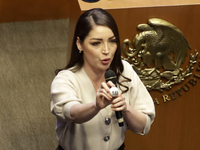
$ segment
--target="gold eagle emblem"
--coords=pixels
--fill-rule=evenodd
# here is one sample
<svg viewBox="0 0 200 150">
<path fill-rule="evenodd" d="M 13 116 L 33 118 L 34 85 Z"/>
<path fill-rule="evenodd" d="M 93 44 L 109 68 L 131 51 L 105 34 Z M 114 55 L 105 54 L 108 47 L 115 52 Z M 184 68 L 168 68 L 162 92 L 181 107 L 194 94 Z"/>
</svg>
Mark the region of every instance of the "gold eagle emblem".
<svg viewBox="0 0 200 150">
<path fill-rule="evenodd" d="M 149 19 L 147 24 L 140 24 L 136 27 L 141 32 L 135 36 L 132 43 L 134 48 L 131 48 L 131 43 L 129 39 L 124 40 L 122 48 L 122 52 L 124 53 L 125 57 L 122 56 L 122 58 L 128 61 L 133 67 L 133 68 L 137 73 L 149 91 L 151 89 L 158 90 L 162 91 L 162 89 L 170 89 L 172 85 L 182 82 L 184 78 L 192 74 L 191 72 L 198 56 L 198 52 L 195 50 L 195 54 L 190 56 L 190 61 L 189 65 L 184 72 L 181 66 L 185 60 L 188 54 L 188 50 L 191 48 L 187 40 L 181 31 L 177 27 L 170 23 L 164 20 L 156 18 L 151 18 L 153 19 Z"/>
</svg>

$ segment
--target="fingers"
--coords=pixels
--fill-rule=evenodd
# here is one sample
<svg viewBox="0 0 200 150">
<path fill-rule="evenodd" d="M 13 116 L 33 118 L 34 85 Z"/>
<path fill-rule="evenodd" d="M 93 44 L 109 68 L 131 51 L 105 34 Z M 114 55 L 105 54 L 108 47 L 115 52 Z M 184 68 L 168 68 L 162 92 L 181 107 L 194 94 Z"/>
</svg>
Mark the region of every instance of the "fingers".
<svg viewBox="0 0 200 150">
<path fill-rule="evenodd" d="M 112 96 L 110 94 L 110 89 L 111 87 L 115 87 L 115 85 L 110 81 L 106 83 L 104 82 L 103 81 L 99 89 L 98 90 L 99 93 L 103 96 L 109 100 L 113 99 L 112 98 Z"/>
<path fill-rule="evenodd" d="M 112 97 L 105 89 L 101 88 L 99 88 L 97 92 L 96 99 L 96 106 L 101 109 L 106 107 L 107 106 L 112 103 Z"/>
<path fill-rule="evenodd" d="M 104 90 L 108 93 L 110 88 L 109 87 L 107 84 L 108 83 L 102 82 L 101 87 L 100 85 L 100 89 L 106 89 Z"/>
<path fill-rule="evenodd" d="M 106 83 L 107 82 L 102 82 L 101 87 L 102 88 L 104 88 L 108 91 L 111 87 L 115 87 L 115 83 L 114 85 L 113 82 L 109 81 Z"/>
<path fill-rule="evenodd" d="M 112 105 L 111 108 L 115 111 L 125 111 L 127 108 L 126 101 L 125 103 L 125 98 L 122 96 L 120 96 L 116 98 L 112 101 Z"/>
<path fill-rule="evenodd" d="M 97 96 L 106 98 L 107 100 L 111 100 L 112 98 L 112 97 L 109 93 L 109 88 L 108 90 L 101 88 L 99 88 L 97 94 Z"/>
<path fill-rule="evenodd" d="M 118 111 L 120 111 L 126 109 L 126 106 L 125 99 L 126 98 L 122 97 L 122 93 L 120 90 L 116 98 L 111 95 L 110 93 L 110 89 L 111 87 L 115 87 L 115 84 L 114 84 L 110 81 L 106 83 L 104 82 L 103 81 L 100 87 L 97 91 L 97 99 L 96 99 L 99 106 L 100 104 L 102 108 L 106 107 L 107 105 L 112 104 L 112 106 L 113 110 Z"/>
<path fill-rule="evenodd" d="M 115 85 L 112 81 L 108 81 L 107 84 L 109 87 L 115 87 Z"/>
</svg>

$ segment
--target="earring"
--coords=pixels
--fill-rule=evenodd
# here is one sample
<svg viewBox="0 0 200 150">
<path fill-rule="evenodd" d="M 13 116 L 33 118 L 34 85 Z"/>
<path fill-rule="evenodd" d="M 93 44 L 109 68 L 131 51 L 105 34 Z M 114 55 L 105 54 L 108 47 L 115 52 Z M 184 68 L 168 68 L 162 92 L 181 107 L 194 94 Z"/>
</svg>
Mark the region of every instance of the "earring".
<svg viewBox="0 0 200 150">
<path fill-rule="evenodd" d="M 82 50 L 79 50 L 80 55 L 82 52 Z"/>
</svg>

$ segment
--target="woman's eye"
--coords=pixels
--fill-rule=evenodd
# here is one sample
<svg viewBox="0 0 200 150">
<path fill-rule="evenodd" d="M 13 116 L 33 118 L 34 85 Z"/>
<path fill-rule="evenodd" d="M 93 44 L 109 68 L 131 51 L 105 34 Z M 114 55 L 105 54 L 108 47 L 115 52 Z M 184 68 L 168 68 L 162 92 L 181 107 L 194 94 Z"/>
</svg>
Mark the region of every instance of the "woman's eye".
<svg viewBox="0 0 200 150">
<path fill-rule="evenodd" d="M 116 39 L 111 39 L 110 42 L 112 43 L 116 43 L 117 42 Z"/>
<path fill-rule="evenodd" d="M 94 46 L 96 46 L 100 45 L 101 42 L 92 42 L 91 44 Z"/>
</svg>

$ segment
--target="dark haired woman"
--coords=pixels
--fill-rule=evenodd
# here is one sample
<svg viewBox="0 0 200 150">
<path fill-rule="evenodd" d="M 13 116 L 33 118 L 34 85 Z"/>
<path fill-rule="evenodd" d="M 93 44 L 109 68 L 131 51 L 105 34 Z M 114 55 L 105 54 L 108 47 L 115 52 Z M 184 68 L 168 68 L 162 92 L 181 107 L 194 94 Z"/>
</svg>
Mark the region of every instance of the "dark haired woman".
<svg viewBox="0 0 200 150">
<path fill-rule="evenodd" d="M 111 150 L 124 149 L 125 130 L 129 129 L 135 133 L 143 135 L 148 133 L 155 116 L 155 111 L 153 102 L 149 94 L 137 75 L 133 70 L 130 64 L 121 60 L 121 53 L 118 29 L 114 19 L 107 11 L 100 9 L 93 9 L 87 11 L 81 15 L 77 23 L 72 46 L 71 58 L 68 64 L 65 68 L 56 71 L 56 76 L 52 83 L 51 88 L 52 99 L 51 102 L 51 110 L 57 119 L 57 126 L 56 128 L 57 138 L 60 145 L 57 149 L 73 150 Z M 111 69 L 116 73 L 117 79 L 117 85 L 120 91 L 116 98 L 110 95 L 110 88 L 116 86 L 110 81 L 106 83 L 104 75 L 107 69 Z M 119 127 L 115 114 L 115 111 L 121 111 L 124 118 L 124 127 Z"/>
</svg>

